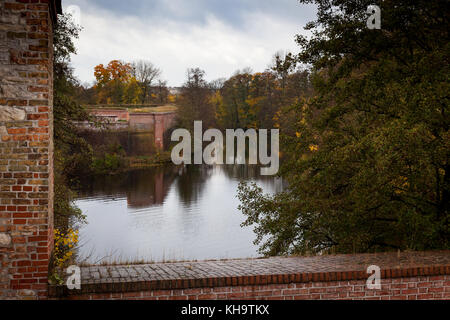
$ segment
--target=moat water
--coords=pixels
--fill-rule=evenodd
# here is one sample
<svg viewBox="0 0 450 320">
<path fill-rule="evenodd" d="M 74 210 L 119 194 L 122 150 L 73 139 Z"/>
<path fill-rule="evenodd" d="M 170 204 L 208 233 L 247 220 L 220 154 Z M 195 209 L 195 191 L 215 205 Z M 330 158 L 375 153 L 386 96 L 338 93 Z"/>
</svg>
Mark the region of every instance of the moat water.
<svg viewBox="0 0 450 320">
<path fill-rule="evenodd" d="M 179 167 L 171 166 L 133 171 L 119 175 L 97 177 L 84 184 L 76 204 L 87 218 L 87 223 L 80 227 L 80 247 L 78 251 L 78 260 L 90 263 L 122 262 L 120 263 L 147 262 L 242 258 L 258 257 L 258 248 L 253 243 L 256 237 L 252 227 L 241 227 L 241 223 L 245 221 L 245 217 L 238 209 L 237 187 L 241 180 L 256 182 L 267 194 L 281 191 L 283 187 L 281 179 L 273 177 L 261 176 L 259 168 L 255 166 L 230 165 L 222 166 L 193 166 Z"/>
</svg>

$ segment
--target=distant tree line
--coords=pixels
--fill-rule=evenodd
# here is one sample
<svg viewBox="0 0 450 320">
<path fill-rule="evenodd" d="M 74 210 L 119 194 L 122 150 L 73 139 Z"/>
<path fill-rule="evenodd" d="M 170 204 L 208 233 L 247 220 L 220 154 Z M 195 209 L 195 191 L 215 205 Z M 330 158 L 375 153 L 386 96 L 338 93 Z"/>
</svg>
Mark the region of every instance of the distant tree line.
<svg viewBox="0 0 450 320">
<path fill-rule="evenodd" d="M 275 54 L 271 65 L 263 72 L 254 72 L 249 68 L 242 70 L 236 71 L 234 75 L 228 79 L 220 79 L 210 82 L 205 81 L 205 71 L 198 68 L 192 68 L 187 71 L 187 80 L 183 86 L 177 102 L 179 109 L 180 126 L 191 129 L 195 120 L 202 120 L 204 129 L 215 127 L 223 129 L 250 128 L 258 129 L 267 128 L 273 128 L 279 125 L 279 112 L 283 106 L 295 103 L 312 93 L 308 71 L 299 67 L 292 53 L 279 53 Z"/>
</svg>

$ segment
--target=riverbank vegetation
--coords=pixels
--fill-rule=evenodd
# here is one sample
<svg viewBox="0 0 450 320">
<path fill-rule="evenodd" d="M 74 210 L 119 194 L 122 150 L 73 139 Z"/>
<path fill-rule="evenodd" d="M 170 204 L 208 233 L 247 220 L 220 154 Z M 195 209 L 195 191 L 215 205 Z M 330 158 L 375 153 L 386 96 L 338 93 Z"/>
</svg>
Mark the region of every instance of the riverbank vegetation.
<svg viewBox="0 0 450 320">
<path fill-rule="evenodd" d="M 84 121 L 89 119 L 89 115 L 79 105 L 73 97 L 77 81 L 70 66 L 70 55 L 76 52 L 73 39 L 77 38 L 81 29 L 72 23 L 70 16 L 61 15 L 54 33 L 54 108 L 53 112 L 54 120 L 54 148 L 55 202 L 54 207 L 55 227 L 63 231 L 68 228 L 68 218 L 75 217 L 79 220 L 83 220 L 82 214 L 72 203 L 74 192 L 70 189 L 77 181 L 77 177 L 85 174 L 92 157 L 92 148 L 82 139 L 78 137 L 77 129 L 73 121 Z"/>
<path fill-rule="evenodd" d="M 89 119 L 89 115 L 79 105 L 73 97 L 77 86 L 77 81 L 70 66 L 70 55 L 76 52 L 73 39 L 77 38 L 81 29 L 73 23 L 69 15 L 61 15 L 55 29 L 53 42 L 54 46 L 54 83 L 53 119 L 54 129 L 54 207 L 55 249 L 53 253 L 50 269 L 50 281 L 59 284 L 64 280 L 63 268 L 73 262 L 73 253 L 78 242 L 77 231 L 72 229 L 72 225 L 84 222 L 84 217 L 81 211 L 73 203 L 76 193 L 72 190 L 78 181 L 78 177 L 83 175 L 91 161 L 92 149 L 83 139 L 78 137 L 77 128 L 72 121 L 85 121 Z"/>
</svg>

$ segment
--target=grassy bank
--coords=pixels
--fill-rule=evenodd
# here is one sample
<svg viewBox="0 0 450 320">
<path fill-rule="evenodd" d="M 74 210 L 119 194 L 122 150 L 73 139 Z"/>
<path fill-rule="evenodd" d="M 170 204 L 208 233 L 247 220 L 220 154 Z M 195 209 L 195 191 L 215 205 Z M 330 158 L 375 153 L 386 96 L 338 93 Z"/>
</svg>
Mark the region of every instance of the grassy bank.
<svg viewBox="0 0 450 320">
<path fill-rule="evenodd" d="M 149 156 L 145 156 L 127 157 L 128 167 L 127 165 L 127 170 L 137 169 L 148 168 L 165 165 L 171 163 L 171 156 L 170 152 L 164 152 Z"/>
<path fill-rule="evenodd" d="M 133 113 L 158 113 L 173 112 L 177 111 L 177 106 L 173 105 L 165 105 L 149 104 L 137 105 L 131 104 L 133 105 L 127 104 L 103 104 L 101 105 L 84 105 L 83 107 L 88 110 L 99 109 L 116 109 L 127 110 Z"/>
</svg>

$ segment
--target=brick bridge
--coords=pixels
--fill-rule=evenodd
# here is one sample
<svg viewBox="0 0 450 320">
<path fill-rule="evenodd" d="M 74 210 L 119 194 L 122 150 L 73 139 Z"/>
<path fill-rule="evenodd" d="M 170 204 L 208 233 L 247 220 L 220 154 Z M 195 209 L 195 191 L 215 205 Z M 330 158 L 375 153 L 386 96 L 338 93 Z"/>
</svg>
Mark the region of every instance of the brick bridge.
<svg viewBox="0 0 450 320">
<path fill-rule="evenodd" d="M 104 122 L 108 123 L 108 127 L 113 130 L 121 130 L 125 129 L 137 131 L 150 131 L 154 132 L 155 146 L 160 149 L 164 149 L 164 136 L 165 132 L 173 127 L 176 122 L 176 112 L 138 112 L 130 113 L 127 109 L 101 108 L 103 109 L 93 109 L 89 113 Z M 95 129 L 94 125 L 88 125 L 89 128 Z"/>
<path fill-rule="evenodd" d="M 49 264 L 53 246 L 53 58 L 53 27 L 61 10 L 61 0 L 1 0 L 0 5 L 0 289 L 0 299 L 39 299 L 58 298 L 113 299 L 128 298 L 151 299 L 247 299 L 253 298 L 270 299 L 354 299 L 450 299 L 450 264 L 448 251 L 395 254 L 329 256 L 319 257 L 273 258 L 267 259 L 158 264 L 128 266 L 82 267 L 82 287 L 80 291 L 66 292 L 65 287 L 50 287 L 48 283 Z M 172 116 L 161 114 L 157 115 L 129 114 L 129 121 L 153 123 L 160 138 L 165 128 L 166 119 Z M 367 277 L 366 269 L 370 263 L 381 266 L 382 290 L 368 290 L 365 284 Z"/>
</svg>

